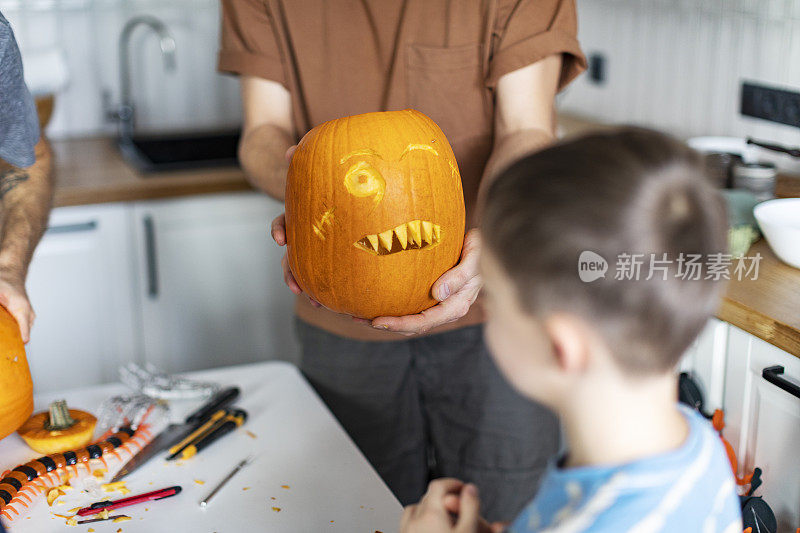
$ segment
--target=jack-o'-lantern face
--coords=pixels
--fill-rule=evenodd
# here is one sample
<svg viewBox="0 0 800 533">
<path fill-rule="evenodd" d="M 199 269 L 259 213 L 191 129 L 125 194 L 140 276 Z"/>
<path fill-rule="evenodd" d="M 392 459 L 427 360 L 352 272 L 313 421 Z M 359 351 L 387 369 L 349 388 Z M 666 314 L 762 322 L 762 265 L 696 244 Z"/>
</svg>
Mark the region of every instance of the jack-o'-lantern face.
<svg viewBox="0 0 800 533">
<path fill-rule="evenodd" d="M 293 156 L 288 175 L 286 194 L 286 217 L 289 262 L 293 272 L 303 290 L 324 305 L 334 310 L 362 317 L 416 313 L 434 304 L 429 288 L 437 278 L 458 261 L 464 234 L 464 204 L 460 177 L 452 149 L 438 126 L 421 112 L 407 110 L 364 114 L 327 122 L 310 131 L 302 140 Z"/>
</svg>

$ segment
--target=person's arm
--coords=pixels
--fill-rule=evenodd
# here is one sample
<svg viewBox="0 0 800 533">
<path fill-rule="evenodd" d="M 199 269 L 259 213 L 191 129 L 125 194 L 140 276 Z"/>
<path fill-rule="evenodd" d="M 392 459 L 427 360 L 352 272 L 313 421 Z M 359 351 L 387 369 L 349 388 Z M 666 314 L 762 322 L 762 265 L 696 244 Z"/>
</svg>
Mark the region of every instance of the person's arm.
<svg viewBox="0 0 800 533">
<path fill-rule="evenodd" d="M 28 343 L 31 327 L 35 316 L 26 293 L 25 284 L 29 264 L 34 250 L 46 228 L 52 201 L 53 188 L 52 165 L 52 156 L 49 144 L 42 135 L 35 147 L 35 163 L 27 168 L 15 167 L 0 160 L 0 280 L 0 304 L 7 309 L 18 322 L 23 341 Z"/>
<path fill-rule="evenodd" d="M 558 82 L 562 66 L 562 54 L 549 56 L 533 64 L 507 74 L 498 80 L 495 113 L 495 133 L 493 150 L 485 168 L 480 186 L 481 191 L 485 191 L 498 174 L 510 164 L 527 154 L 547 146 L 555 139 L 556 125 L 554 102 L 558 87 Z"/>
<path fill-rule="evenodd" d="M 293 125 L 290 93 L 280 83 L 253 76 L 241 76 L 241 87 L 244 121 L 242 135 L 239 145 L 239 160 L 251 184 L 276 199 L 283 200 L 285 195 L 286 179 L 289 163 L 294 150 L 296 133 Z M 271 237 L 280 246 L 286 246 L 285 217 L 282 213 L 271 222 Z M 295 294 L 303 293 L 289 268 L 287 257 L 285 253 L 281 262 L 286 285 Z"/>
<path fill-rule="evenodd" d="M 556 54 L 502 76 L 497 83 L 495 110 L 495 140 L 493 150 L 484 171 L 480 187 L 481 191 L 509 164 L 524 155 L 548 145 L 554 138 L 554 102 L 561 72 L 561 54 Z M 411 335 L 425 332 L 440 325 L 454 321 L 465 315 L 478 296 L 482 283 L 478 269 L 478 258 L 480 250 L 480 241 L 477 230 L 473 229 L 466 233 L 461 259 L 458 265 L 443 274 L 433 285 L 432 294 L 440 303 L 419 314 L 400 317 L 378 317 L 371 322 L 373 327 Z"/>
<path fill-rule="evenodd" d="M 286 155 L 288 148 L 295 144 L 296 133 L 293 125 L 290 93 L 279 83 L 252 76 L 241 76 L 241 90 L 244 120 L 242 135 L 239 146 L 239 157 L 240 163 L 252 185 L 278 200 L 284 200 L 286 177 L 288 166 Z"/>
</svg>

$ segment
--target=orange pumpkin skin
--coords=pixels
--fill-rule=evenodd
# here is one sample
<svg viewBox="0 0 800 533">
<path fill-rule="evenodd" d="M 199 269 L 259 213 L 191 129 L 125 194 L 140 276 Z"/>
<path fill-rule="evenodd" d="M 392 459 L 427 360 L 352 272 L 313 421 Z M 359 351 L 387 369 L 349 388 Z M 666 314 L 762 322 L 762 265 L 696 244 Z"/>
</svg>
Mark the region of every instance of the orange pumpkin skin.
<svg viewBox="0 0 800 533">
<path fill-rule="evenodd" d="M 333 311 L 369 319 L 379 316 L 399 316 L 418 313 L 436 304 L 431 295 L 431 287 L 438 278 L 458 262 L 464 238 L 465 212 L 461 180 L 454 154 L 442 130 L 429 118 L 415 109 L 357 115 L 322 123 L 304 136 L 293 155 L 288 173 L 285 201 L 286 209 L 287 254 L 291 270 L 300 287 L 312 298 Z"/>
<path fill-rule="evenodd" d="M 12 433 L 29 418 L 33 409 L 32 382 L 24 347 L 16 320 L 8 313 L 6 309 L 0 306 L 0 440 Z"/>
</svg>

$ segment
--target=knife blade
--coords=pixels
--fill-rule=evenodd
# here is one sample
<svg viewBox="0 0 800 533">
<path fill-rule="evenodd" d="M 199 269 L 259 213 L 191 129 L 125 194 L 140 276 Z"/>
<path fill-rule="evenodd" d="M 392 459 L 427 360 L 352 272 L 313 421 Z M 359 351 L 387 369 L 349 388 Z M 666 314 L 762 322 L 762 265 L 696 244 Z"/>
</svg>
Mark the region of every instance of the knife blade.
<svg viewBox="0 0 800 533">
<path fill-rule="evenodd" d="M 153 457 L 162 451 L 169 448 L 169 444 L 178 434 L 182 434 L 182 424 L 175 424 L 167 427 L 137 453 L 127 461 L 119 471 L 110 481 L 112 483 L 120 480 L 143 465 Z"/>
<path fill-rule="evenodd" d="M 98 518 L 81 520 L 76 522 L 79 525 L 91 523 L 105 521 L 112 521 L 119 518 L 131 518 L 126 515 L 113 515 L 106 518 Z"/>
<path fill-rule="evenodd" d="M 203 424 L 208 417 L 218 410 L 234 402 L 240 396 L 240 389 L 236 387 L 230 387 L 220 391 L 196 410 L 187 416 L 182 424 L 171 424 L 164 429 L 151 441 L 125 463 L 117 474 L 112 478 L 111 482 L 119 481 L 146 463 L 155 455 L 179 442 L 198 427 Z"/>
</svg>

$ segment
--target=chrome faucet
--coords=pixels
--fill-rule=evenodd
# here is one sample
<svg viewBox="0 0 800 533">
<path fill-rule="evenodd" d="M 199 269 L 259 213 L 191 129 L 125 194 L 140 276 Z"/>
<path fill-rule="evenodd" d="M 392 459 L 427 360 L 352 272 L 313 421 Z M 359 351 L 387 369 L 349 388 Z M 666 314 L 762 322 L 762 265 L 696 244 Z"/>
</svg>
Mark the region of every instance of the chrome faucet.
<svg viewBox="0 0 800 533">
<path fill-rule="evenodd" d="M 132 18 L 124 26 L 120 36 L 118 45 L 119 59 L 120 93 L 120 102 L 116 109 L 111 111 L 110 116 L 118 122 L 119 140 L 122 144 L 130 142 L 133 136 L 135 108 L 131 95 L 130 46 L 130 41 L 133 31 L 141 24 L 149 26 L 159 36 L 162 55 L 164 62 L 165 70 L 173 71 L 176 65 L 175 54 L 176 44 L 166 25 L 162 21 L 152 16 L 144 15 Z"/>
</svg>

